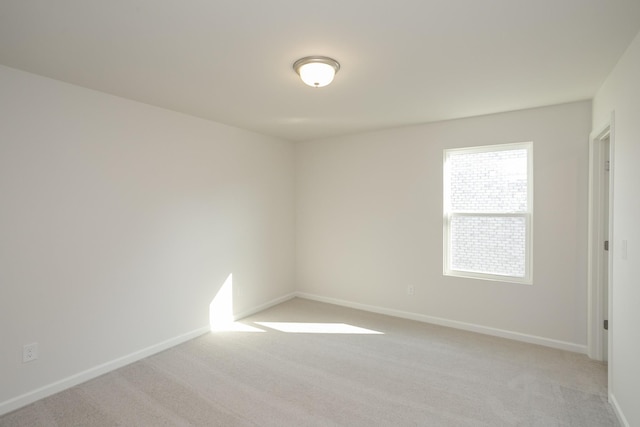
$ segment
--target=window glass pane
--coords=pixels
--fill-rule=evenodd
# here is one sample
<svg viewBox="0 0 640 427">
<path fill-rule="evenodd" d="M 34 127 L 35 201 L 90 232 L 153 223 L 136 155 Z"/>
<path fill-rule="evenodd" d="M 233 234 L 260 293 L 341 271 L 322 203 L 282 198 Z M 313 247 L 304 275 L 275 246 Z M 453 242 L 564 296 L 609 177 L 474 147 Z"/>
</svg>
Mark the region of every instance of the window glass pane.
<svg viewBox="0 0 640 427">
<path fill-rule="evenodd" d="M 451 250 L 451 269 L 454 270 L 520 277 L 525 277 L 526 219 L 523 217 L 452 216 L 450 226 Z"/>
<path fill-rule="evenodd" d="M 451 211 L 456 212 L 518 213 L 527 211 L 527 149 L 522 149 L 497 151 L 450 153 L 448 160 L 448 164 L 450 176 L 450 197 Z"/>
</svg>

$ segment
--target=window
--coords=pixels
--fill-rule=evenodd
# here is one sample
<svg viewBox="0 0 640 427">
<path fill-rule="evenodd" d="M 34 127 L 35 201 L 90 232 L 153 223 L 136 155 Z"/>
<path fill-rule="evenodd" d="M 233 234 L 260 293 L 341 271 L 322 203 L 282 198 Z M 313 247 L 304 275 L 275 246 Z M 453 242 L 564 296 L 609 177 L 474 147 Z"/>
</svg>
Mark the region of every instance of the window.
<svg viewBox="0 0 640 427">
<path fill-rule="evenodd" d="M 524 283 L 532 284 L 532 215 L 533 211 L 532 146 L 531 142 L 448 150 L 444 151 L 444 275 Z"/>
</svg>

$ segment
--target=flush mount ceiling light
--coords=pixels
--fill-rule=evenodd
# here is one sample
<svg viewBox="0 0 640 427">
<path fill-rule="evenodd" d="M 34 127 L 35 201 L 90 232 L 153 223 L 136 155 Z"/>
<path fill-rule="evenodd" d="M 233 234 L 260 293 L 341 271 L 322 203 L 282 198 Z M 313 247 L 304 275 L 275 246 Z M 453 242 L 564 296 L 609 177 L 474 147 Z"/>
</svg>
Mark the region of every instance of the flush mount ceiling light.
<svg viewBox="0 0 640 427">
<path fill-rule="evenodd" d="M 322 87 L 326 86 L 332 82 L 335 75 L 340 68 L 340 64 L 335 60 L 331 58 L 322 56 L 308 56 L 298 60 L 293 64 L 293 68 L 299 75 L 303 82 L 308 85 L 314 87 Z"/>
</svg>

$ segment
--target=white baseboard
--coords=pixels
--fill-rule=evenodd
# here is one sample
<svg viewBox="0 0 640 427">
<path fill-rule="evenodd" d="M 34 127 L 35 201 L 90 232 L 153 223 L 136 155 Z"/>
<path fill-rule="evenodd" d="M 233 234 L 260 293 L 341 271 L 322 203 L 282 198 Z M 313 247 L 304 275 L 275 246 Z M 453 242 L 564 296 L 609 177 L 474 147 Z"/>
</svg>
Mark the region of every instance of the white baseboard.
<svg viewBox="0 0 640 427">
<path fill-rule="evenodd" d="M 102 364 L 73 375 L 24 394 L 0 403 L 0 416 L 16 410 L 27 405 L 107 373 L 165 350 L 195 338 L 211 331 L 211 326 L 206 326 L 148 347 L 130 354 Z M 234 321 L 261 311 L 288 300 L 294 298 L 296 294 L 293 293 L 277 298 L 253 308 L 234 315 Z"/>
<path fill-rule="evenodd" d="M 236 321 L 252 315 L 267 309 L 271 307 L 289 300 L 297 296 L 298 295 L 294 292 L 277 298 L 260 305 L 236 314 L 235 313 L 233 317 L 234 321 Z"/>
<path fill-rule="evenodd" d="M 50 384 L 16 397 L 0 403 L 0 415 L 3 415 L 44 398 L 92 379 L 114 370 L 132 363 L 180 344 L 204 334 L 210 331 L 210 327 L 207 326 L 167 340 L 127 355 L 91 368 Z"/>
<path fill-rule="evenodd" d="M 353 308 L 365 311 L 388 315 L 401 318 L 423 322 L 494 336 L 530 343 L 573 352 L 586 354 L 588 346 L 531 335 L 474 324 L 409 312 L 364 304 L 301 292 L 297 292 L 296 296 L 302 298 Z"/>
<path fill-rule="evenodd" d="M 629 427 L 630 425 L 626 418 L 613 394 L 609 391 L 609 402 L 612 406 L 617 417 L 620 423 L 623 427 Z"/>
</svg>

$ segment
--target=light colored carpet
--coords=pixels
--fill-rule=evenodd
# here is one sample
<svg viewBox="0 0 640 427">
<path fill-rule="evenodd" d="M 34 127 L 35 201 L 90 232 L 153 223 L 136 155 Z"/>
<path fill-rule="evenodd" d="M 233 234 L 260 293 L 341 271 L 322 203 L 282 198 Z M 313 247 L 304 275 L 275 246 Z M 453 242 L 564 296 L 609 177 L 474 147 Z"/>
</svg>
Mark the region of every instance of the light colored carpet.
<svg viewBox="0 0 640 427">
<path fill-rule="evenodd" d="M 293 299 L 240 322 L 261 332 L 228 331 L 211 333 L 40 401 L 0 418 L 0 426 L 396 426 L 618 426 L 617 420 L 606 399 L 606 367 L 583 355 L 300 299 Z M 317 332 L 327 329 L 326 333 L 282 332 L 283 327 L 315 328 Z M 298 322 L 291 325 L 256 322 Z"/>
</svg>

